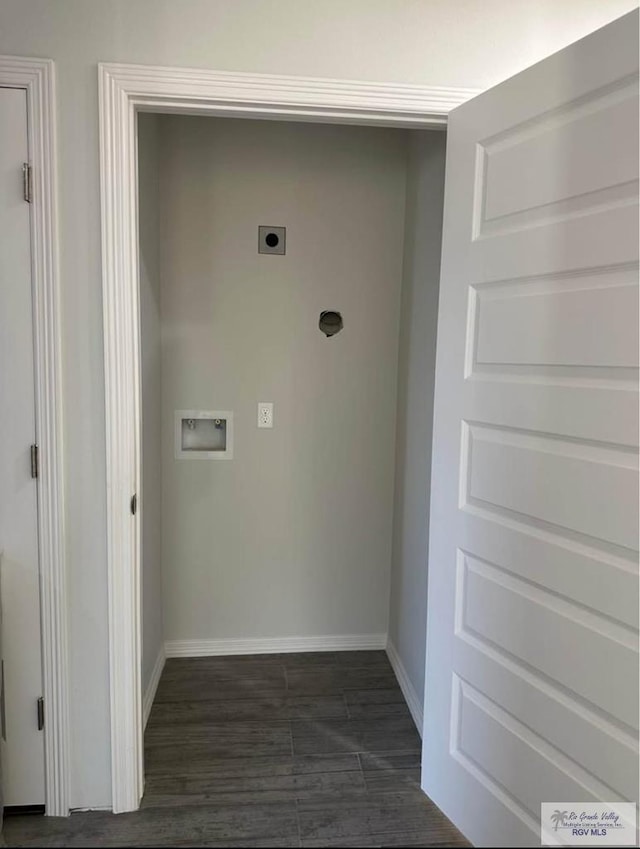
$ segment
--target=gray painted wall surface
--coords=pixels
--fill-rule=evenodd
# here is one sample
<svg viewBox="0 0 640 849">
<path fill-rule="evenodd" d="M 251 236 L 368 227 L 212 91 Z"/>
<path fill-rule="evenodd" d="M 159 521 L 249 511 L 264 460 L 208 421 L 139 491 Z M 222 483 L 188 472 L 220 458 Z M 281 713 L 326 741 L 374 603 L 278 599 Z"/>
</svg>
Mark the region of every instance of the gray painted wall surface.
<svg viewBox="0 0 640 849">
<path fill-rule="evenodd" d="M 161 118 L 161 211 L 163 488 L 162 553 L 165 639 L 170 640 L 386 634 L 387 630 L 393 506 L 397 359 L 403 249 L 407 136 L 401 130 L 206 118 Z M 174 410 L 231 410 L 235 414 L 234 460 L 174 459 Z M 286 225 L 286 256 L 258 254 L 258 225 Z M 317 329 L 320 312 L 331 308 L 341 311 L 345 329 L 330 339 Z M 274 402 L 274 429 L 257 428 L 257 402 Z"/>
<path fill-rule="evenodd" d="M 438 299 L 444 184 L 445 134 L 413 131 L 410 135 L 409 153 L 398 380 L 397 441 L 389 638 L 396 649 L 419 701 L 423 703 L 426 624 L 431 452 Z"/>
</svg>

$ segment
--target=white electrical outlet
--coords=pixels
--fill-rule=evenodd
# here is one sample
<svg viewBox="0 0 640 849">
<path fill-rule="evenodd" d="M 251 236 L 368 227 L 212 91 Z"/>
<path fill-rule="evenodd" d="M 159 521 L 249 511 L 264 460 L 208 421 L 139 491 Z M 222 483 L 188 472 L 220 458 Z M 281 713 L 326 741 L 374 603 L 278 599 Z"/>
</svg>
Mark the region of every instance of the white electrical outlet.
<svg viewBox="0 0 640 849">
<path fill-rule="evenodd" d="M 258 402 L 258 428 L 273 428 L 273 403 L 269 402 Z"/>
</svg>

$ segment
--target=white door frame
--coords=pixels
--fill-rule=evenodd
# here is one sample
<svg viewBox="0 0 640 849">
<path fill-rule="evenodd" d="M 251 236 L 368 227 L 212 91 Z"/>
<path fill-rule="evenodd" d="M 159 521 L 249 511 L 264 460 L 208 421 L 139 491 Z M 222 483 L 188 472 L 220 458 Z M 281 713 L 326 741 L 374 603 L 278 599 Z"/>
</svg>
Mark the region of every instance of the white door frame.
<svg viewBox="0 0 640 849">
<path fill-rule="evenodd" d="M 130 516 L 130 499 L 141 487 L 140 450 L 140 360 L 137 199 L 137 147 L 136 112 L 141 111 L 418 128 L 445 127 L 448 111 L 479 92 L 471 89 L 440 88 L 159 67 L 116 64 L 99 65 L 102 226 L 103 296 L 105 360 L 110 687 L 112 768 L 112 805 L 115 813 L 138 809 L 143 790 L 143 730 L 140 661 L 141 639 L 139 518 Z"/>
<path fill-rule="evenodd" d="M 56 188 L 55 112 L 54 64 L 50 60 L 8 56 L 0 56 L 0 86 L 26 90 L 29 156 L 32 168 L 31 235 L 31 273 L 33 290 L 36 438 L 39 449 L 39 479 L 37 488 L 43 688 L 45 720 L 44 752 L 45 756 L 45 813 L 54 816 L 67 816 L 69 812 L 69 737 L 66 573 L 64 551 L 64 535 L 61 364 Z"/>
</svg>

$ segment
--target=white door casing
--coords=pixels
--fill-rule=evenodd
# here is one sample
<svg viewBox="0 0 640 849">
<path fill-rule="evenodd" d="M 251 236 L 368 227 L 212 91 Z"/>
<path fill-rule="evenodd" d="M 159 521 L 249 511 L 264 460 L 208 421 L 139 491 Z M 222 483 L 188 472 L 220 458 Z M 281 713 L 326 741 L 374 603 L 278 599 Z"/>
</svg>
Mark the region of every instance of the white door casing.
<svg viewBox="0 0 640 849">
<path fill-rule="evenodd" d="M 29 205 L 23 197 L 22 166 L 28 159 L 27 116 L 27 97 L 24 89 L 0 88 L 0 230 L 3 246 L 0 256 L 0 434 L 0 584 L 3 671 L 4 675 L 4 738 L 0 743 L 4 805 L 44 805 L 44 758 L 43 735 L 36 722 L 36 700 L 42 696 L 42 673 L 39 582 L 37 499 L 36 481 L 31 478 L 30 445 L 36 442 L 34 366 Z"/>
<path fill-rule="evenodd" d="M 452 111 L 449 123 L 436 377 L 429 565 L 428 618 L 422 787 L 475 845 L 539 845 L 540 802 L 638 800 L 638 758 L 638 17 L 637 10 Z"/>
<path fill-rule="evenodd" d="M 139 318 L 138 288 L 136 111 L 143 111 L 405 127 L 445 127 L 449 109 L 474 95 L 476 90 L 224 72 L 196 69 L 102 63 L 99 67 L 100 113 L 100 142 L 107 467 L 107 517 L 112 793 L 113 809 L 116 813 L 138 809 L 143 789 L 143 724 L 140 665 L 141 624 L 140 593 L 140 540 L 138 528 L 144 506 L 139 465 L 140 447 Z M 137 518 L 130 515 L 130 499 L 134 491 L 140 495 Z"/>
</svg>

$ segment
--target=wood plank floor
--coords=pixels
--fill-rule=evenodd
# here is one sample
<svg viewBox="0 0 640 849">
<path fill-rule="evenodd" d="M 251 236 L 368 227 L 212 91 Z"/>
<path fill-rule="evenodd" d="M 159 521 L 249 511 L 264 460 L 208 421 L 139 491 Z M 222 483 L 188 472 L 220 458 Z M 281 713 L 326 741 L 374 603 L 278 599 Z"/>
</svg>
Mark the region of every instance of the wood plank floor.
<svg viewBox="0 0 640 849">
<path fill-rule="evenodd" d="M 4 834 L 8 846 L 126 846 L 325 847 L 463 846 L 468 844 L 440 811 L 419 791 L 420 740 L 385 652 L 340 652 L 167 660 L 145 734 L 145 794 L 140 811 L 116 816 L 105 812 L 77 813 L 68 818 L 14 817 L 5 819 Z"/>
</svg>

